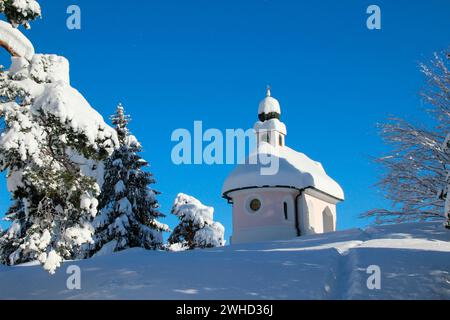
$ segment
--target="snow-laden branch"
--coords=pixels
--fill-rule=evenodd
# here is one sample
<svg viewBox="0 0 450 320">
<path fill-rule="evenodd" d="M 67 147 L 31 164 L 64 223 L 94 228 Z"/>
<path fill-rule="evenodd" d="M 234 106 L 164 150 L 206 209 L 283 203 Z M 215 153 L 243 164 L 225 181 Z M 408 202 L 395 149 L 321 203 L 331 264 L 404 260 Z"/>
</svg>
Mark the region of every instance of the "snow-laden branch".
<svg viewBox="0 0 450 320">
<path fill-rule="evenodd" d="M 31 42 L 17 29 L 13 28 L 10 24 L 0 20 L 0 46 L 2 47 L 14 57 L 22 57 L 30 61 L 33 56 L 35 52 L 34 48 Z"/>
<path fill-rule="evenodd" d="M 385 197 L 392 202 L 392 209 L 381 208 L 370 210 L 362 215 L 366 217 L 376 217 L 376 222 L 388 222 L 437 219 L 442 220 L 445 216 L 444 203 L 447 192 L 448 174 L 450 167 L 450 152 L 445 142 L 450 129 L 450 78 L 447 65 L 449 61 L 448 53 L 440 55 L 435 54 L 433 60 L 427 65 L 422 63 L 419 68 L 426 78 L 426 88 L 420 93 L 430 107 L 426 112 L 434 117 L 436 124 L 430 128 L 411 123 L 401 118 L 390 118 L 388 122 L 380 125 L 380 132 L 384 142 L 392 148 L 389 153 L 373 160 L 384 169 L 379 181 L 376 185 L 384 192 Z"/>
<path fill-rule="evenodd" d="M 20 25 L 23 25 L 26 29 L 30 29 L 30 25 L 29 22 L 41 16 L 41 9 L 39 3 L 35 0 L 0 0 L 0 12 L 4 13 L 8 21 L 16 28 Z"/>
</svg>

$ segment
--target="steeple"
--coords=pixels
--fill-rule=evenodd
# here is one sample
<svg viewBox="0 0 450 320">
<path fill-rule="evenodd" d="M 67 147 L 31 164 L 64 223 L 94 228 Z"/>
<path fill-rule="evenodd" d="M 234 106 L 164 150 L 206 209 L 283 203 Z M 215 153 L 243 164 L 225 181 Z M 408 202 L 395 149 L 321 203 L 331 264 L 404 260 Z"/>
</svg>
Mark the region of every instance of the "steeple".
<svg viewBox="0 0 450 320">
<path fill-rule="evenodd" d="M 266 91 L 266 97 L 261 101 L 259 105 L 258 116 L 259 120 L 254 127 L 257 135 L 258 141 L 259 146 L 261 142 L 265 142 L 270 144 L 274 147 L 283 147 L 285 143 L 286 130 L 286 126 L 280 121 L 281 109 L 278 100 L 271 96 L 271 90 L 270 86 L 267 86 Z"/>
</svg>

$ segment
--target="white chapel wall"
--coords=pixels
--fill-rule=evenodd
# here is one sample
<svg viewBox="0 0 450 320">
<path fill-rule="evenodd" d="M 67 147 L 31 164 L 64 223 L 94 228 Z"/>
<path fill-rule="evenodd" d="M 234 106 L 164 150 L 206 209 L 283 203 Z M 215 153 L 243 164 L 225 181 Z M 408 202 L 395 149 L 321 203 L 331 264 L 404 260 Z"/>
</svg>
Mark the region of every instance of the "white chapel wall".
<svg viewBox="0 0 450 320">
<path fill-rule="evenodd" d="M 317 195 L 312 195 L 305 192 L 299 200 L 298 204 L 300 209 L 301 220 L 300 227 L 302 236 L 303 235 L 315 234 L 324 232 L 324 224 L 323 213 L 325 212 L 332 216 L 332 230 L 327 231 L 336 231 L 336 204 L 317 197 Z"/>
</svg>

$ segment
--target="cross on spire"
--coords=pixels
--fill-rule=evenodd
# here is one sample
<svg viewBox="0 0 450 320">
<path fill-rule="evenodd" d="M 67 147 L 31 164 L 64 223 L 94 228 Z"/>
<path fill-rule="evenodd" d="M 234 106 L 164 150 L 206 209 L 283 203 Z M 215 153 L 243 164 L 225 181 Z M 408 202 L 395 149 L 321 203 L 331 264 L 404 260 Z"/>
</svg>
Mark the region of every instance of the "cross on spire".
<svg viewBox="0 0 450 320">
<path fill-rule="evenodd" d="M 267 85 L 266 88 L 266 97 L 270 97 L 271 95 L 271 89 L 270 85 Z"/>
</svg>

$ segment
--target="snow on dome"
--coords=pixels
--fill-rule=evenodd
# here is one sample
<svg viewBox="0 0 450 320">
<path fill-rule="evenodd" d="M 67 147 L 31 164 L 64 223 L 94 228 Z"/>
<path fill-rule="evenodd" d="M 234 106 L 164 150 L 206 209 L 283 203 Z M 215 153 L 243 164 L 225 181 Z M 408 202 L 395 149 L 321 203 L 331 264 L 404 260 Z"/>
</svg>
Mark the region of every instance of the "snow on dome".
<svg viewBox="0 0 450 320">
<path fill-rule="evenodd" d="M 270 119 L 263 122 L 259 121 L 255 122 L 254 129 L 256 132 L 261 131 L 277 131 L 285 135 L 287 135 L 287 130 L 285 124 L 279 120 L 275 118 L 271 119 Z"/>
<path fill-rule="evenodd" d="M 304 154 L 297 152 L 286 146 L 276 149 L 269 144 L 262 142 L 258 149 L 251 153 L 245 164 L 240 164 L 229 176 L 226 180 L 222 188 L 222 194 L 226 195 L 228 192 L 244 188 L 261 187 L 291 187 L 301 189 L 312 187 L 340 200 L 344 200 L 344 192 L 337 182 L 328 176 L 320 163 L 312 160 Z M 273 175 L 261 175 L 261 168 L 265 168 L 270 165 L 264 165 L 256 160 L 261 154 L 277 157 L 279 161 L 279 166 L 278 173 Z"/>
<path fill-rule="evenodd" d="M 34 48 L 32 44 L 18 29 L 14 28 L 8 23 L 0 20 L 0 45 L 10 52 L 13 56 L 22 57 L 30 61 L 32 58 L 35 52 Z"/>
<path fill-rule="evenodd" d="M 281 114 L 281 110 L 279 102 L 274 98 L 269 95 L 270 96 L 265 97 L 259 104 L 258 114 L 263 114 L 263 113 L 267 114 L 272 113 L 276 113 Z"/>
</svg>

